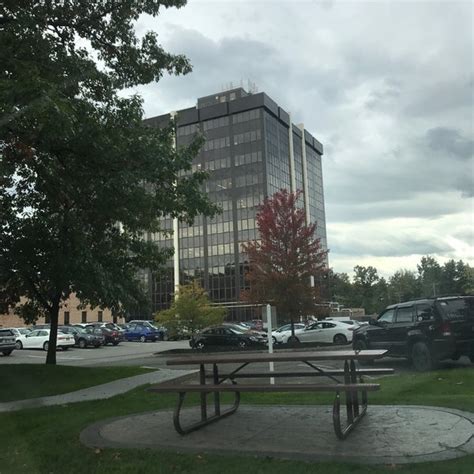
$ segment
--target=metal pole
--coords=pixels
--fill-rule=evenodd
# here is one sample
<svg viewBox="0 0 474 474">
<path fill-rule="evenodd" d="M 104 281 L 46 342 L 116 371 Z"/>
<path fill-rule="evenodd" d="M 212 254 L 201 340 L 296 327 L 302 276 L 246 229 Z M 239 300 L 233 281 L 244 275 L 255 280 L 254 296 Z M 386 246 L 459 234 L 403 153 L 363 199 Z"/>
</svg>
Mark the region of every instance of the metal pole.
<svg viewBox="0 0 474 474">
<path fill-rule="evenodd" d="M 273 347 L 272 328 L 271 307 L 268 303 L 266 306 L 267 325 L 268 349 L 269 354 L 273 354 Z M 269 368 L 270 372 L 274 372 L 274 362 L 269 362 Z M 270 384 L 274 384 L 275 382 L 274 377 L 270 377 Z"/>
</svg>

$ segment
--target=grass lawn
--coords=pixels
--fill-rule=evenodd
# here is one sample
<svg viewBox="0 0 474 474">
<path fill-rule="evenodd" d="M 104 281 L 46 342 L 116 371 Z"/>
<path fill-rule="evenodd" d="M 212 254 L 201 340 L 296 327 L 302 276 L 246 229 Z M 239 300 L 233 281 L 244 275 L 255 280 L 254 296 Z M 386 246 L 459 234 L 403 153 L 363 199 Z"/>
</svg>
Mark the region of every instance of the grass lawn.
<svg viewBox="0 0 474 474">
<path fill-rule="evenodd" d="M 178 454 L 169 451 L 124 449 L 91 450 L 79 444 L 79 432 L 93 422 L 107 418 L 175 406 L 175 395 L 150 394 L 142 387 L 105 401 L 87 402 L 67 406 L 49 407 L 0 415 L 0 473 L 81 473 L 85 472 L 102 473 L 153 473 L 239 474 L 244 472 L 263 474 L 344 474 L 348 473 L 365 474 L 385 473 L 436 474 L 474 474 L 474 456 L 443 462 L 393 466 L 371 466 L 332 462 L 328 463 L 311 463 L 239 456 L 222 456 L 202 454 Z M 456 369 L 424 374 L 392 376 L 381 379 L 382 390 L 370 398 L 371 403 L 386 404 L 422 404 L 457 408 L 474 411 L 474 371 L 470 369 Z M 279 404 L 321 404 L 332 403 L 332 396 L 301 394 L 243 394 L 242 403 Z"/>
<path fill-rule="evenodd" d="M 134 367 L 110 367 L 90 368 L 33 364 L 9 364 L 0 366 L 0 379 L 1 383 L 0 396 L 0 402 L 25 399 L 51 395 L 61 394 L 109 382 L 118 379 L 146 373 L 151 370 Z M 0 465 L 0 474 L 3 473 Z"/>
</svg>

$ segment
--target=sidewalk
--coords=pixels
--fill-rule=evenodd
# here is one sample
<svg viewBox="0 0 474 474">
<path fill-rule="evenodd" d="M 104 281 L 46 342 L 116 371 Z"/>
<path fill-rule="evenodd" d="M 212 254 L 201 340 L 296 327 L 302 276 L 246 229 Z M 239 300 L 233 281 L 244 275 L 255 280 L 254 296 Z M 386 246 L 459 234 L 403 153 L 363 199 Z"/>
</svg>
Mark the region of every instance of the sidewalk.
<svg viewBox="0 0 474 474">
<path fill-rule="evenodd" d="M 196 370 L 181 370 L 161 369 L 156 371 L 131 377 L 120 379 L 100 385 L 95 386 L 64 394 L 42 397 L 31 399 L 7 402 L 0 403 L 0 412 L 8 412 L 32 408 L 37 408 L 45 406 L 61 405 L 86 401 L 107 399 L 112 397 L 129 391 L 141 385 L 157 383 L 168 381 L 196 372 Z"/>
</svg>

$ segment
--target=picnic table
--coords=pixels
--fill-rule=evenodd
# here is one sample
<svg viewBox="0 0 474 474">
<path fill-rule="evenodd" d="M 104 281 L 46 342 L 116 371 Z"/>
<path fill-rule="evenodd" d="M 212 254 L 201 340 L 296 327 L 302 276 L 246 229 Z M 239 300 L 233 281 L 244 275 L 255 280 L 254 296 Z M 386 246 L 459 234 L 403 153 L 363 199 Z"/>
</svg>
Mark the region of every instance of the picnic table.
<svg viewBox="0 0 474 474">
<path fill-rule="evenodd" d="M 199 366 L 199 382 L 194 384 L 163 384 L 152 387 L 148 390 L 155 392 L 163 393 L 178 392 L 178 401 L 173 418 L 175 428 L 178 433 L 184 435 L 208 425 L 236 412 L 240 403 L 240 393 L 247 392 L 335 392 L 333 408 L 333 422 L 335 433 L 339 439 L 345 439 L 349 433 L 359 422 L 367 411 L 367 392 L 379 390 L 380 385 L 375 383 L 364 383 L 362 376 L 392 374 L 394 369 L 378 368 L 360 369 L 356 367 L 356 361 L 373 360 L 383 357 L 387 352 L 386 350 L 343 350 L 341 351 L 294 351 L 274 353 L 261 353 L 203 354 L 172 358 L 166 361 L 168 366 Z M 180 418 L 181 410 L 187 393 L 200 393 L 200 408 L 201 420 L 186 427 L 182 426 Z M 273 371 L 243 372 L 243 369 L 251 364 L 268 362 L 287 362 L 304 363 L 311 371 Z M 324 377 L 330 379 L 330 383 L 309 383 L 304 381 L 299 383 L 237 383 L 237 379 L 289 378 Z M 234 393 L 234 404 L 229 408 L 221 410 L 220 394 L 226 392 Z M 330 360 L 343 362 L 343 370 L 328 369 L 318 363 Z M 341 394 L 345 395 L 347 419 L 345 426 L 342 426 L 340 416 Z M 211 392 L 214 396 L 214 414 L 208 415 L 208 396 Z M 237 364 L 236 368 L 227 372 L 221 371 L 222 367 Z M 211 383 L 206 382 L 210 379 Z"/>
</svg>

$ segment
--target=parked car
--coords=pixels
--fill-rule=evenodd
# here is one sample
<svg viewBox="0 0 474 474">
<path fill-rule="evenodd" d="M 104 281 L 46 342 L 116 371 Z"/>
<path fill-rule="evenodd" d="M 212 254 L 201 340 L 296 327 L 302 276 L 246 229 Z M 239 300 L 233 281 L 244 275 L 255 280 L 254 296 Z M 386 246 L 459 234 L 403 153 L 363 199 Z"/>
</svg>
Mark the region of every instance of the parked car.
<svg viewBox="0 0 474 474">
<path fill-rule="evenodd" d="M 90 328 L 99 329 L 102 333 L 104 340 L 103 345 L 111 344 L 115 346 L 119 344 L 120 342 L 124 340 L 124 332 L 118 330 L 113 323 L 93 323 L 87 325 L 86 328 Z"/>
<path fill-rule="evenodd" d="M 4 328 L 11 331 L 15 337 L 15 348 L 18 349 L 22 349 L 25 336 L 31 332 L 30 329 L 26 328 Z"/>
<path fill-rule="evenodd" d="M 274 345 L 275 344 L 283 343 L 287 343 L 289 338 L 291 335 L 291 324 L 285 324 L 272 332 L 272 337 Z M 305 324 L 301 323 L 294 323 L 295 335 L 300 334 L 306 328 Z"/>
<path fill-rule="evenodd" d="M 331 321 L 319 321 L 305 327 L 303 331 L 299 332 L 295 337 L 295 342 L 314 342 L 330 344 L 331 343 L 341 345 L 346 344 L 352 341 L 354 328 L 341 322 Z"/>
<path fill-rule="evenodd" d="M 429 298 L 405 302 L 388 306 L 380 315 L 367 326 L 362 327 L 355 331 L 353 343 L 354 350 L 375 349 L 387 349 L 390 356 L 396 356 L 410 359 L 416 369 L 422 371 L 429 370 L 435 367 L 439 361 L 448 358 L 456 360 L 462 355 L 467 355 L 474 363 L 474 296 L 452 296 L 448 297 Z"/>
<path fill-rule="evenodd" d="M 14 333 L 9 329 L 5 329 L 1 328 L 0 331 L 0 350 L 5 356 L 9 356 L 13 351 L 16 347 L 15 342 L 16 344 Z"/>
<path fill-rule="evenodd" d="M 329 317 L 330 318 L 325 318 L 324 321 L 334 321 L 343 323 L 348 325 L 353 326 L 354 330 L 359 327 L 365 324 L 369 324 L 368 323 L 364 323 L 356 320 L 348 319 L 337 319 Z"/>
<path fill-rule="evenodd" d="M 75 345 L 82 349 L 88 346 L 92 346 L 96 348 L 100 347 L 104 342 L 104 337 L 101 329 L 93 328 L 85 328 L 73 326 L 61 326 L 57 329 L 67 334 L 73 335 L 75 341 Z"/>
<path fill-rule="evenodd" d="M 30 332 L 25 338 L 23 345 L 23 349 L 29 349 L 38 348 L 47 351 L 49 344 L 50 329 L 37 329 Z M 57 337 L 57 347 L 67 350 L 75 344 L 74 338 L 72 335 L 63 333 L 58 330 Z"/>
<path fill-rule="evenodd" d="M 247 334 L 226 326 L 215 326 L 207 328 L 192 336 L 189 342 L 192 348 L 200 349 L 224 346 L 238 347 L 238 348 L 243 349 L 252 346 L 263 346 L 262 339 L 256 336 Z"/>
<path fill-rule="evenodd" d="M 133 320 L 129 321 L 128 325 L 134 324 L 141 325 L 150 325 L 158 331 L 158 335 L 159 335 L 158 339 L 160 340 L 164 340 L 168 339 L 167 336 L 167 329 L 162 326 L 158 326 L 154 320 Z"/>
<path fill-rule="evenodd" d="M 152 341 L 154 342 L 160 339 L 161 335 L 158 329 L 154 326 L 147 322 L 145 323 L 132 323 L 126 328 L 125 333 L 125 339 L 128 341 L 139 341 L 141 342 Z"/>
<path fill-rule="evenodd" d="M 249 336 L 253 336 L 257 338 L 258 342 L 263 344 L 267 344 L 268 339 L 268 335 L 264 332 L 251 329 L 246 326 L 239 323 L 234 324 L 230 323 L 223 323 L 223 326 L 230 328 L 238 333 L 245 334 Z"/>
</svg>

